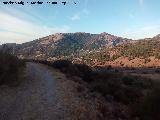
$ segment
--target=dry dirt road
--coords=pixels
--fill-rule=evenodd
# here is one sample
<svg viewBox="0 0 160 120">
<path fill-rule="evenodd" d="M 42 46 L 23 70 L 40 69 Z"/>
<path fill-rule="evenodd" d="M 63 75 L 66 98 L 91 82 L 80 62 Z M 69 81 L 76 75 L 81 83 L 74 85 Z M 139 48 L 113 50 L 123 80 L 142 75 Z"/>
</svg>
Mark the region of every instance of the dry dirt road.
<svg viewBox="0 0 160 120">
<path fill-rule="evenodd" d="M 37 119 L 41 120 L 51 120 L 55 119 L 59 117 L 58 114 L 62 114 L 63 113 L 59 113 L 55 108 L 57 97 L 55 93 L 56 86 L 56 82 L 54 77 L 50 70 L 43 66 L 38 64 L 31 63 L 27 63 L 27 65 L 25 73 L 25 78 L 22 84 L 17 88 L 11 88 L 9 89 L 1 88 L 0 103 L 0 120 L 33 120 Z"/>
<path fill-rule="evenodd" d="M 78 84 L 72 81 L 67 79 L 64 74 L 62 74 L 51 68 L 47 66 L 39 64 L 31 63 L 27 63 L 27 64 L 26 68 L 24 72 L 24 76 L 20 85 L 16 87 L 0 86 L 0 120 L 77 120 L 75 119 L 83 120 L 87 120 L 91 119 L 93 120 L 97 120 L 97 112 L 94 108 L 95 106 L 94 101 L 89 100 L 89 101 L 86 99 L 82 99 L 86 97 L 85 96 L 84 94 L 83 97 L 78 97 L 78 93 L 76 92 Z"/>
</svg>

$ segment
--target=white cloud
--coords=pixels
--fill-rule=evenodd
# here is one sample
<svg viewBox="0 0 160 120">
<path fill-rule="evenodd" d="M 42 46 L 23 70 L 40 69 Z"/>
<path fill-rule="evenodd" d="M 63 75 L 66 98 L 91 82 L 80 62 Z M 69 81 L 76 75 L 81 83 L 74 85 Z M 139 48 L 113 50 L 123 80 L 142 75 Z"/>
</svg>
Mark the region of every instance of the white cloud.
<svg viewBox="0 0 160 120">
<path fill-rule="evenodd" d="M 44 25 L 39 25 L 32 22 L 27 21 L 23 19 L 13 16 L 9 14 L 3 13 L 5 12 L 0 12 L 0 43 L 7 43 L 5 42 L 11 43 L 15 42 L 17 43 L 21 43 L 35 39 L 46 36 L 47 35 L 52 34 L 58 32 L 67 32 L 71 29 L 70 28 L 69 26 L 53 27 L 49 27 Z"/>
<path fill-rule="evenodd" d="M 72 21 L 79 20 L 80 20 L 80 16 L 77 14 L 76 14 L 72 16 L 71 19 Z"/>
<path fill-rule="evenodd" d="M 152 38 L 151 37 L 155 36 L 160 33 L 160 25 L 151 25 L 147 26 L 137 27 L 135 28 L 126 30 L 122 36 L 123 37 L 135 39 Z"/>
<path fill-rule="evenodd" d="M 14 32 L 4 31 L 0 31 L 0 44 L 5 43 L 21 43 L 29 41 L 29 40 L 33 40 L 33 37 L 22 34 L 19 34 Z"/>
<path fill-rule="evenodd" d="M 90 13 L 91 12 L 87 9 L 84 9 L 78 12 L 69 18 L 73 21 L 80 20 L 81 18 L 89 15 Z"/>
</svg>

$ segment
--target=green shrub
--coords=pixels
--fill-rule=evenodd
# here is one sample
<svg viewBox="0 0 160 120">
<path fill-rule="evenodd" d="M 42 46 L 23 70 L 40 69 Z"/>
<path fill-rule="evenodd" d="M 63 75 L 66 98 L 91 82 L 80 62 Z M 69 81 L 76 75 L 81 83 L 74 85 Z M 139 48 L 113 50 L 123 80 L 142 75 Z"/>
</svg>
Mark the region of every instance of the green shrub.
<svg viewBox="0 0 160 120">
<path fill-rule="evenodd" d="M 70 61 L 66 60 L 58 60 L 52 63 L 52 67 L 59 69 L 61 69 L 69 67 L 72 63 Z"/>
<path fill-rule="evenodd" d="M 73 63 L 67 60 L 59 60 L 54 62 L 53 62 L 51 66 L 55 68 L 60 69 L 60 71 L 67 74 L 67 76 L 76 76 L 80 77 L 84 80 L 88 82 L 91 81 L 92 71 L 92 69 L 88 66 L 84 64 L 71 64 Z"/>
<path fill-rule="evenodd" d="M 74 64 L 74 66 L 78 69 L 79 73 L 77 76 L 81 77 L 82 79 L 88 82 L 92 81 L 92 74 L 93 76 L 92 69 L 90 67 L 84 64 Z"/>
<path fill-rule="evenodd" d="M 20 71 L 21 68 L 25 66 L 25 62 L 21 60 L 20 60 L 16 57 L 6 53 L 0 53 L 0 58 L 1 56 L 0 63 L 0 85 L 5 84 L 7 84 L 8 85 L 13 83 L 17 81 L 18 79 L 18 75 Z"/>
<path fill-rule="evenodd" d="M 150 79 L 144 79 L 143 77 L 137 76 L 123 76 L 122 78 L 123 84 L 129 86 L 141 89 L 150 88 L 152 85 L 152 83 Z"/>
<path fill-rule="evenodd" d="M 78 69 L 77 67 L 72 64 L 69 65 L 69 66 L 62 69 L 61 72 L 68 74 L 66 75 L 70 77 L 71 76 L 80 76 L 81 74 L 81 73 Z"/>
</svg>

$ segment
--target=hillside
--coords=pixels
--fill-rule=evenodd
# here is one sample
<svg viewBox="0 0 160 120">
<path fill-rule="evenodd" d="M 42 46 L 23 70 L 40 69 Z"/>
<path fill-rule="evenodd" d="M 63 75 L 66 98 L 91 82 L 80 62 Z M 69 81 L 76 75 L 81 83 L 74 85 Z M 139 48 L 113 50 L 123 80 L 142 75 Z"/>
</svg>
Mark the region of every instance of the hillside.
<svg viewBox="0 0 160 120">
<path fill-rule="evenodd" d="M 67 59 L 71 60 L 76 63 L 84 63 L 93 66 L 99 66 L 110 65 L 120 67 L 145 67 L 160 66 L 160 35 L 158 35 L 152 38 L 142 39 L 137 41 L 115 36 L 107 33 L 96 34 L 84 33 L 80 32 L 78 33 L 58 33 L 29 42 L 21 44 L 5 44 L 1 46 L 0 47 L 2 50 L 16 55 L 20 58 L 30 59 L 45 60 L 51 61 L 59 59 Z"/>
<path fill-rule="evenodd" d="M 75 55 L 79 53 L 79 51 L 84 51 L 88 50 L 90 51 L 108 47 L 111 46 L 115 46 L 121 44 L 128 43 L 131 41 L 130 40 L 119 37 L 106 33 L 97 34 L 83 33 L 56 33 L 58 34 L 51 35 L 46 37 L 40 38 L 36 40 L 30 42 L 24 43 L 20 45 L 10 44 L 2 45 L 1 48 L 10 52 L 17 55 L 22 58 L 41 59 L 46 59 L 51 58 L 49 59 L 54 59 L 58 57 L 62 58 L 62 57 L 66 56 Z"/>
<path fill-rule="evenodd" d="M 110 48 L 106 48 L 100 49 L 97 51 L 92 51 L 92 52 L 81 55 L 79 61 L 77 61 L 75 58 L 74 61 L 77 62 L 79 62 L 82 61 L 88 64 L 95 65 L 110 65 L 120 67 L 149 67 L 160 66 L 160 38 L 158 34 L 157 36 L 151 39 L 145 39 L 137 41 L 138 42 L 124 44 L 115 46 L 115 47 Z"/>
</svg>

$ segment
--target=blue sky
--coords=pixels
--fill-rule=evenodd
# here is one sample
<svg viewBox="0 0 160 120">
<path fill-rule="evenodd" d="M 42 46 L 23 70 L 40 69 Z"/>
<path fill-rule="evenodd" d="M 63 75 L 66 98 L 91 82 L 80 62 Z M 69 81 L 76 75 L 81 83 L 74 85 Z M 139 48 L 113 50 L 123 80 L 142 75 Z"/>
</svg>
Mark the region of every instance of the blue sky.
<svg viewBox="0 0 160 120">
<path fill-rule="evenodd" d="M 44 1 L 45 3 L 41 5 L 35 5 L 25 4 L 24 6 L 20 5 L 5 5 L 1 2 L 7 1 L 11 1 L 9 0 L 0 0 L 0 44 L 8 42 L 11 43 L 15 42 L 17 43 L 21 43 L 29 41 L 48 35 L 60 32 L 79 32 L 100 33 L 105 32 L 113 34 L 119 36 L 128 38 L 137 39 L 149 37 L 152 37 L 160 33 L 160 9 L 159 4 L 160 6 L 160 0 L 100 0 L 98 3 L 98 0 L 38 0 L 40 1 Z M 50 5 L 46 3 L 48 1 L 55 1 L 59 3 L 57 5 Z M 67 5 L 59 4 L 63 1 L 67 1 Z M 39 1 L 37 0 L 23 0 L 26 1 Z M 22 1 L 20 0 L 11 0 L 13 1 Z M 74 4 L 75 1 L 78 4 Z"/>
</svg>

